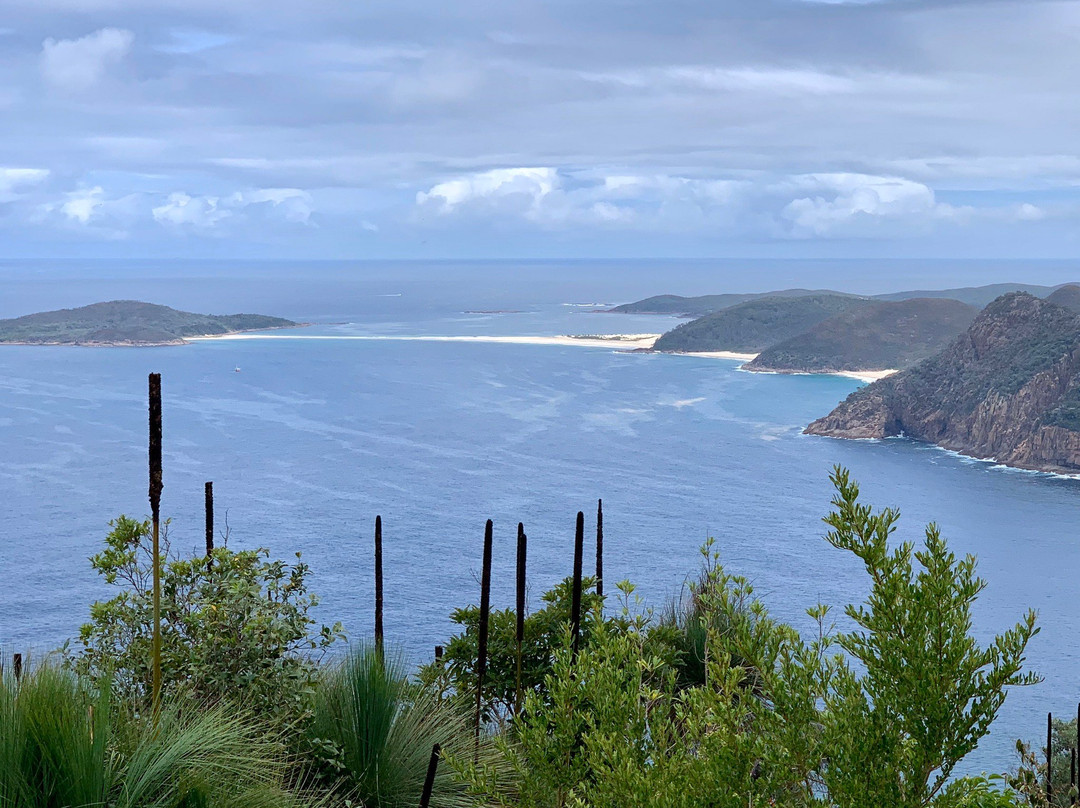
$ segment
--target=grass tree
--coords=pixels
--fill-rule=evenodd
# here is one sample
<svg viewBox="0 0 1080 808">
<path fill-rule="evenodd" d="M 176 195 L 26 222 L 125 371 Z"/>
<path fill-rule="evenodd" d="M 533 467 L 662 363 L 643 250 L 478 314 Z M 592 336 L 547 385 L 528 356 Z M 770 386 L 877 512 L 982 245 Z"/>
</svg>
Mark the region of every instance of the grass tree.
<svg viewBox="0 0 1080 808">
<path fill-rule="evenodd" d="M 202 808 L 277 808 L 294 804 L 281 785 L 284 770 L 283 749 L 276 736 L 235 711 L 216 709 L 188 710 L 165 698 L 155 714 L 135 715 L 113 697 L 107 683 L 93 690 L 73 672 L 44 664 L 27 673 L 18 684 L 7 674 L 0 685 L 0 808 Z"/>
<path fill-rule="evenodd" d="M 324 668 L 316 693 L 312 716 L 307 731 L 307 741 L 314 759 L 318 761 L 319 776 L 341 799 L 370 808 L 394 808 L 417 805 L 422 795 L 434 745 L 438 744 L 442 754 L 477 761 L 481 767 L 495 765 L 499 762 L 489 735 L 475 739 L 469 713 L 409 682 L 404 659 L 363 644 L 352 648 L 342 661 Z M 450 767 L 439 767 L 433 780 L 430 802 L 432 808 L 463 808 L 474 805 L 464 785 L 456 780 Z"/>
</svg>

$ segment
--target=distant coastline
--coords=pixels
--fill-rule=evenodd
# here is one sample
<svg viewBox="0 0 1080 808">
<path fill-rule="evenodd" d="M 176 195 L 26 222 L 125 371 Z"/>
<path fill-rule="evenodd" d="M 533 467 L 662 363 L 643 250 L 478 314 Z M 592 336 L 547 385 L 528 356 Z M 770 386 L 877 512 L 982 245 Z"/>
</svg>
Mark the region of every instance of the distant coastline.
<svg viewBox="0 0 1080 808">
<path fill-rule="evenodd" d="M 135 347 L 155 347 L 185 344 L 193 338 L 223 334 L 293 328 L 304 325 L 284 318 L 259 314 L 238 314 L 208 315 L 178 310 L 164 305 L 132 300 L 114 300 L 73 308 L 42 312 L 0 320 L 0 344 L 34 346 Z"/>
<path fill-rule="evenodd" d="M 164 347 L 186 345 L 196 341 L 224 338 L 235 335 L 310 327 L 313 323 L 298 322 L 290 325 L 270 326 L 263 328 L 243 329 L 225 334 L 201 334 L 182 337 L 171 340 L 149 341 L 125 340 L 96 341 L 24 341 L 0 340 L 0 346 L 78 347 L 91 348 L 128 347 L 132 348 L 147 347 Z"/>
</svg>

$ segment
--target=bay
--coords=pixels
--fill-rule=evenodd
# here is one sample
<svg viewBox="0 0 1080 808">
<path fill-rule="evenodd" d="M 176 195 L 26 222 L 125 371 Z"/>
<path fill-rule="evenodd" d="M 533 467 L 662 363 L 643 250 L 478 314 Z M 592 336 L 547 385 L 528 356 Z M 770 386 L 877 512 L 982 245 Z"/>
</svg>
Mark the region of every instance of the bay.
<svg viewBox="0 0 1080 808">
<path fill-rule="evenodd" d="M 968 770 L 1000 770 L 1012 764 L 1012 740 L 1038 737 L 1047 709 L 1069 716 L 1080 696 L 1080 642 L 1074 629 L 1080 561 L 1076 524 L 1080 483 L 1065 478 L 1006 470 L 905 440 L 851 442 L 805 437 L 800 430 L 860 384 L 840 377 L 755 375 L 726 360 L 639 354 L 592 347 L 399 340 L 393 337 L 659 332 L 678 322 L 671 318 L 593 313 L 594 308 L 670 289 L 662 267 L 520 266 L 245 267 L 199 264 L 155 275 L 140 266 L 6 266 L 0 281 L 0 316 L 118 297 L 136 297 L 201 311 L 259 311 L 314 323 L 295 334 L 327 338 L 215 340 L 164 348 L 2 347 L 0 353 L 0 641 L 5 649 L 44 652 L 76 634 L 90 602 L 110 594 L 87 565 L 115 516 L 146 514 L 145 374 L 162 372 L 165 398 L 165 512 L 174 549 L 187 552 L 202 547 L 202 482 L 214 480 L 219 524 L 235 547 L 267 546 L 277 557 L 302 552 L 325 620 L 341 619 L 353 638 L 369 635 L 372 597 L 371 533 L 376 513 L 385 520 L 386 634 L 417 662 L 449 636 L 451 609 L 475 601 L 484 519 L 496 521 L 494 603 L 513 603 L 513 544 L 519 519 L 530 536 L 530 601 L 571 570 L 574 515 L 605 501 L 606 578 L 633 580 L 649 603 L 661 608 L 698 569 L 702 542 L 715 536 L 728 569 L 749 576 L 775 615 L 813 631 L 804 609 L 821 601 L 839 607 L 864 596 L 868 584 L 859 565 L 823 540 L 833 464 L 849 467 L 870 503 L 902 509 L 900 538 L 919 539 L 925 522 L 936 520 L 957 553 L 976 553 L 989 586 L 978 605 L 976 630 L 984 641 L 1036 607 L 1042 631 L 1031 646 L 1030 663 L 1047 681 L 1012 694 L 993 736 L 972 756 Z M 797 270 L 781 262 L 750 277 L 736 268 L 682 267 L 681 286 L 689 293 L 778 285 Z"/>
</svg>

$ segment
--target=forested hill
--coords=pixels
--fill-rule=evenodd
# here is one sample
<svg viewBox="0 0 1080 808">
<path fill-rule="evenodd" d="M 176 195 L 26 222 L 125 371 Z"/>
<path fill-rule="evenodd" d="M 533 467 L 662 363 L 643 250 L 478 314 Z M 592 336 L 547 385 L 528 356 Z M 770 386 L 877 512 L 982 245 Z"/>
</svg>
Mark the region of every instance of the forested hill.
<svg viewBox="0 0 1080 808">
<path fill-rule="evenodd" d="M 881 438 L 903 434 L 970 455 L 1021 467 L 1074 473 L 1080 469 L 1080 316 L 1065 308 L 1024 293 L 1012 293 L 995 300 L 981 312 L 968 329 L 941 352 L 897 374 L 855 391 L 830 414 L 814 422 L 805 430 L 810 434 L 851 438 Z"/>
<path fill-rule="evenodd" d="M 887 302 L 875 302 L 839 313 L 814 325 L 805 332 L 768 347 L 746 366 L 747 370 L 793 372 L 863 371 L 906 368 L 940 351 L 968 327 L 979 313 L 977 308 L 955 300 L 932 298 Z"/>
<path fill-rule="evenodd" d="M 1080 286 L 1074 284 L 1071 284 L 1060 287 L 1047 297 L 1047 301 L 1069 309 L 1075 312 L 1080 312 Z"/>
<path fill-rule="evenodd" d="M 0 343 L 130 345 L 157 345 L 182 343 L 186 337 L 213 335 L 296 326 L 295 322 L 282 318 L 256 314 L 204 315 L 177 310 L 166 306 L 136 301 L 123 300 L 98 303 L 82 307 L 31 314 L 16 318 L 0 320 Z"/>
<path fill-rule="evenodd" d="M 660 337 L 654 345 L 654 350 L 672 352 L 728 351 L 754 353 L 801 333 L 840 312 L 869 305 L 870 301 L 859 297 L 830 294 L 813 294 L 799 297 L 768 297 L 742 303 L 680 325 Z"/>
<path fill-rule="evenodd" d="M 770 297 L 797 297 L 822 294 L 861 297 L 853 294 L 831 290 L 790 289 L 762 293 L 718 294 L 688 297 L 668 294 L 655 296 L 618 306 L 609 311 L 616 313 L 659 314 L 696 317 L 722 310 L 747 301 Z M 919 298 L 945 298 L 957 300 L 981 308 L 1003 294 L 1016 291 L 1021 291 L 1043 298 L 1066 286 L 1045 286 L 1021 283 L 1001 283 L 974 287 L 966 287 L 938 290 L 913 290 L 865 296 L 884 301 L 895 301 Z"/>
<path fill-rule="evenodd" d="M 696 317 L 725 309 L 743 303 L 764 298 L 780 298 L 825 295 L 858 297 L 830 290 L 787 289 L 783 290 L 759 293 L 742 293 L 722 294 L 687 297 L 667 294 L 651 297 L 631 303 L 620 305 L 610 310 L 611 313 L 661 314 L 689 317 Z"/>
</svg>

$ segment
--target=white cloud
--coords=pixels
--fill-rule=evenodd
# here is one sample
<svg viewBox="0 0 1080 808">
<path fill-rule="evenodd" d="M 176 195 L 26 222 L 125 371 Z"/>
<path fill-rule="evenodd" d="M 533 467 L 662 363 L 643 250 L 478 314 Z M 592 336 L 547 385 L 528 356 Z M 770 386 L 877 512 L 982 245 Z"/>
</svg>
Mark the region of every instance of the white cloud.
<svg viewBox="0 0 1080 808">
<path fill-rule="evenodd" d="M 234 221 L 254 219 L 260 216 L 270 219 L 307 225 L 314 210 L 313 200 L 308 192 L 294 188 L 264 188 L 237 192 L 225 197 L 209 195 L 193 196 L 184 192 L 172 192 L 163 203 L 152 208 L 151 213 L 156 222 L 170 227 L 208 231 L 215 229 L 227 220 Z"/>
<path fill-rule="evenodd" d="M 219 205 L 219 198 L 212 196 L 193 197 L 183 192 L 175 192 L 170 194 L 164 204 L 152 208 L 153 217 L 158 223 L 179 227 L 189 226 L 198 229 L 213 228 L 222 220 L 232 215 L 230 211 L 221 209 Z"/>
<path fill-rule="evenodd" d="M 548 166 L 495 169 L 458 178 L 436 184 L 429 191 L 417 193 L 416 201 L 419 206 L 434 204 L 441 213 L 447 213 L 460 206 L 478 200 L 515 198 L 526 201 L 534 208 L 542 199 L 558 187 L 559 179 L 557 170 Z"/>
<path fill-rule="evenodd" d="M 48 177 L 50 172 L 44 169 L 0 167 L 0 203 L 13 201 L 22 195 L 18 192 L 27 186 L 35 185 L 43 181 Z"/>
<path fill-rule="evenodd" d="M 797 176 L 781 184 L 780 189 L 811 191 L 814 195 L 795 198 L 783 208 L 782 217 L 791 223 L 796 235 L 829 235 L 854 221 L 863 223 L 885 219 L 908 218 L 922 219 L 951 215 L 956 209 L 937 203 L 933 190 L 929 186 L 905 178 L 851 173 L 822 173 Z"/>
<path fill-rule="evenodd" d="M 273 208 L 277 208 L 287 221 L 308 223 L 314 210 L 312 197 L 308 192 L 294 188 L 266 188 L 248 192 L 238 192 L 231 200 L 232 204 L 239 207 L 250 205 L 270 204 Z"/>
<path fill-rule="evenodd" d="M 427 191 L 416 194 L 416 203 L 421 210 L 433 208 L 441 217 L 456 213 L 490 220 L 521 218 L 547 228 L 589 225 L 669 229 L 675 231 L 692 229 L 710 220 L 714 223 L 730 209 L 732 200 L 745 183 L 729 180 L 702 179 L 659 174 L 644 174 L 560 171 L 551 167 L 523 167 L 498 169 L 461 176 L 437 184 Z"/>
<path fill-rule="evenodd" d="M 105 200 L 105 190 L 99 186 L 86 189 L 80 189 L 66 194 L 66 201 L 60 205 L 60 210 L 69 220 L 76 221 L 82 224 L 86 224 L 94 217 L 95 213 L 103 204 Z"/>
<path fill-rule="evenodd" d="M 72 40 L 46 39 L 43 43 L 40 64 L 42 74 L 49 83 L 59 88 L 71 91 L 84 90 L 98 83 L 109 68 L 122 60 L 128 53 L 134 40 L 134 34 L 129 30 L 113 28 L 103 28 L 81 38 Z"/>
</svg>

